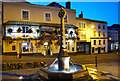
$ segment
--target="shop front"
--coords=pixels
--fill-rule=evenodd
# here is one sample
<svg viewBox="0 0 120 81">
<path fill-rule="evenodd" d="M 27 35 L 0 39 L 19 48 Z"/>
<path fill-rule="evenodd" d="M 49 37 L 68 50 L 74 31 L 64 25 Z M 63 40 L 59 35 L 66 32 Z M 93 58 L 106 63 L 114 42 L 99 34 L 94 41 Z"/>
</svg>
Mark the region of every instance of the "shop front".
<svg viewBox="0 0 120 81">
<path fill-rule="evenodd" d="M 15 52 L 13 53 L 19 54 L 17 53 L 28 54 L 41 54 L 45 56 L 46 55 L 50 55 L 57 54 L 59 53 L 60 45 L 59 40 L 60 42 L 60 26 L 59 24 L 43 23 L 25 22 L 19 21 L 21 22 L 15 21 L 8 21 L 8 22 L 4 24 L 4 29 L 3 46 L 3 53 L 7 53 L 9 54 Z M 65 34 L 66 32 L 66 37 L 67 41 L 69 38 L 71 41 L 68 41 L 68 52 L 76 52 L 76 43 L 74 42 L 70 42 L 73 40 L 75 40 L 76 36 L 77 36 L 75 30 L 75 26 L 73 25 L 67 25 L 69 24 L 65 25 L 66 28 L 65 32 L 66 30 Z"/>
<path fill-rule="evenodd" d="M 76 45 L 77 49 L 76 47 L 77 51 L 77 53 L 84 54 L 90 54 L 91 52 L 90 53 L 91 46 L 91 42 L 77 42 L 77 47 Z"/>
</svg>

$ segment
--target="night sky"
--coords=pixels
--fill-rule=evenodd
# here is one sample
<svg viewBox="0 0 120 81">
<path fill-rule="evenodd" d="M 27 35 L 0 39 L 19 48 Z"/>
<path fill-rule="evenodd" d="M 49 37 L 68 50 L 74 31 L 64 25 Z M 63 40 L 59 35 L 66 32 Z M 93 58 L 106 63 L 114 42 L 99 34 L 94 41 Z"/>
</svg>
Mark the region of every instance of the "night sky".
<svg viewBox="0 0 120 81">
<path fill-rule="evenodd" d="M 71 8 L 76 10 L 77 14 L 76 12 L 76 17 L 78 17 L 78 16 L 81 12 L 82 10 L 83 12 L 83 17 L 86 18 L 93 19 L 94 20 L 107 21 L 109 27 L 110 26 L 114 24 L 118 24 L 118 2 L 71 2 Z M 52 2 L 31 2 L 32 4 L 47 5 Z M 65 2 L 56 2 L 63 6 L 65 7 Z M 30 0 L 25 0 L 28 1 Z"/>
</svg>

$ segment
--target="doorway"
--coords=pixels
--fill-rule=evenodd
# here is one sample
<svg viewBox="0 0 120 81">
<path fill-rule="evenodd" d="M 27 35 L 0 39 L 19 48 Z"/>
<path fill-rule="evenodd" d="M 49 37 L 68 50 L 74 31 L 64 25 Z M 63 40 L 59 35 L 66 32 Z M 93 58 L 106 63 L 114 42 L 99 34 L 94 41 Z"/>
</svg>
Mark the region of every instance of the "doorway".
<svg viewBox="0 0 120 81">
<path fill-rule="evenodd" d="M 98 47 L 98 54 L 102 53 L 101 52 L 101 47 Z"/>
<path fill-rule="evenodd" d="M 33 53 L 34 51 L 33 43 L 25 42 L 23 42 L 21 48 L 22 46 L 22 52 L 25 53 Z"/>
<path fill-rule="evenodd" d="M 23 47 L 23 52 L 29 52 L 29 44 L 27 42 L 23 42 L 25 43 L 22 43 Z"/>
</svg>

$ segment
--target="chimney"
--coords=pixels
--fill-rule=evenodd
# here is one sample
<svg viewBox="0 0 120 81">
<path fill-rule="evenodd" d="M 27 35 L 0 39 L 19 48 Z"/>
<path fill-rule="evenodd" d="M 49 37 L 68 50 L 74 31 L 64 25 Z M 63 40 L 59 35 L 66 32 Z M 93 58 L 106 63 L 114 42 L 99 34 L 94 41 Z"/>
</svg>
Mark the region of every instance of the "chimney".
<svg viewBox="0 0 120 81">
<path fill-rule="evenodd" d="M 69 1 L 67 2 L 66 3 L 66 8 L 71 9 L 71 2 Z"/>
<path fill-rule="evenodd" d="M 83 14 L 82 10 L 80 15 L 79 13 L 79 18 L 83 18 Z"/>
</svg>

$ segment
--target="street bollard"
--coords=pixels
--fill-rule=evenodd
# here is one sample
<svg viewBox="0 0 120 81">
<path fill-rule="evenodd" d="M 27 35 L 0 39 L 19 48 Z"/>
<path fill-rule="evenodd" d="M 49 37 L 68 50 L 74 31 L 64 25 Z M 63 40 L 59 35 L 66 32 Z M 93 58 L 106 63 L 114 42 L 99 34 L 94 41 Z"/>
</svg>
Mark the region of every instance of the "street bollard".
<svg viewBox="0 0 120 81">
<path fill-rule="evenodd" d="M 95 56 L 95 66 L 97 69 L 97 56 Z"/>
<path fill-rule="evenodd" d="M 20 67 L 19 63 L 18 62 L 17 67 L 19 71 Z"/>
</svg>

